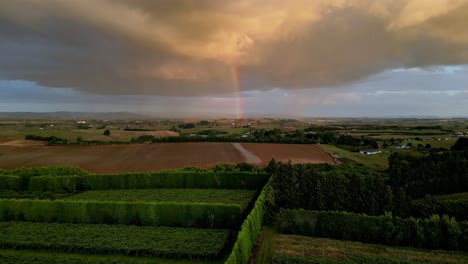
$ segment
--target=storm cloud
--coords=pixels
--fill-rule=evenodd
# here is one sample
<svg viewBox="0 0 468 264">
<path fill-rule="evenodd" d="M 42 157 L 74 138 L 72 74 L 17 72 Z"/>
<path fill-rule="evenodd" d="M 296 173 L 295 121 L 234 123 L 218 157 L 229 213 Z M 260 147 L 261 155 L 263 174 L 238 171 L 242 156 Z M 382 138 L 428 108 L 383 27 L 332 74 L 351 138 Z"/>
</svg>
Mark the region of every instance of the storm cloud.
<svg viewBox="0 0 468 264">
<path fill-rule="evenodd" d="M 437 65 L 468 64 L 468 0 L 381 0 L 377 1 L 363 0 L 295 0 L 231 1 L 211 0 L 2 0 L 0 8 L 0 80 L 25 80 L 47 87 L 73 88 L 87 93 L 114 95 L 205 96 L 233 93 L 233 69 L 239 72 L 241 91 L 270 90 L 276 87 L 284 89 L 313 89 L 319 87 L 335 87 L 353 83 L 378 73 L 397 68 L 422 68 Z"/>
</svg>

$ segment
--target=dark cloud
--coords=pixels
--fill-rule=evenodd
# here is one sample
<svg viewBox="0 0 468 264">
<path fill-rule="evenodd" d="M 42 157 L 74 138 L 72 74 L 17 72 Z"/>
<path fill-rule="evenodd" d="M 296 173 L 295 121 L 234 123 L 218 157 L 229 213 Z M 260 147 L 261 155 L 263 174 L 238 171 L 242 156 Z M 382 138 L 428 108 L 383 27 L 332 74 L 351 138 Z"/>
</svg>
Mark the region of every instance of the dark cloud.
<svg viewBox="0 0 468 264">
<path fill-rule="evenodd" d="M 0 80 L 17 79 L 32 81 L 44 86 L 59 87 L 70 87 L 97 94 L 137 94 L 183 96 L 219 94 L 233 92 L 233 67 L 239 71 L 242 90 L 263 90 L 281 87 L 285 89 L 343 85 L 393 67 L 424 67 L 434 65 L 468 64 L 468 30 L 465 25 L 468 14 L 468 1 L 440 1 L 430 6 L 419 0 L 399 1 L 338 0 L 334 1 L 282 1 L 276 0 L 254 1 L 177 0 L 165 1 L 135 0 L 3 0 L 0 9 Z"/>
</svg>

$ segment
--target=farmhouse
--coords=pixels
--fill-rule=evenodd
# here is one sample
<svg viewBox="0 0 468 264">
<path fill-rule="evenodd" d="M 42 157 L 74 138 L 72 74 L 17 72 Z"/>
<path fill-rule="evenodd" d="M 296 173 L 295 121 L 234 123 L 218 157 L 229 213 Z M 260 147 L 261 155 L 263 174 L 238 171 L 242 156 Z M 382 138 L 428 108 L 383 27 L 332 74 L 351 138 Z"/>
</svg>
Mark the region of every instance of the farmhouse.
<svg viewBox="0 0 468 264">
<path fill-rule="evenodd" d="M 381 153 L 381 151 L 377 149 L 369 149 L 365 150 L 361 150 L 360 153 L 363 154 L 368 155 Z"/>
</svg>

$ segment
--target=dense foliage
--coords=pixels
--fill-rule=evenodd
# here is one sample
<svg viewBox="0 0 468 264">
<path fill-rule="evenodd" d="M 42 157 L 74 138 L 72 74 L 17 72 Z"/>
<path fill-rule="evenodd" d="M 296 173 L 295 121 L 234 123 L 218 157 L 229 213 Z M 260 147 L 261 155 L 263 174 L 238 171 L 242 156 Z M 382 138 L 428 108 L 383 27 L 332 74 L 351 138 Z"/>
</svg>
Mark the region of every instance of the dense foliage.
<svg viewBox="0 0 468 264">
<path fill-rule="evenodd" d="M 80 169 L 73 167 L 52 167 L 22 168 L 14 170 L 0 170 L 0 190 L 7 190 L 29 192 L 77 193 L 86 190 L 131 189 L 160 188 L 182 188 L 249 189 L 255 190 L 264 185 L 269 178 L 268 174 L 257 171 L 248 164 L 240 163 L 236 165 L 222 166 L 213 167 L 213 170 L 189 169 L 170 170 L 144 173 L 97 174 L 90 174 Z"/>
<path fill-rule="evenodd" d="M 424 199 L 416 200 L 412 202 L 411 210 L 411 214 L 417 217 L 428 217 L 433 214 L 444 215 L 449 215 L 456 218 L 458 220 L 468 220 L 468 198 L 468 193 L 464 193 L 467 197 L 455 198 L 449 198 L 445 199 L 434 196 L 427 195 Z"/>
<path fill-rule="evenodd" d="M 149 226 L 165 226 L 211 228 L 234 228 L 240 225 L 242 214 L 242 207 L 238 205 L 207 203 L 173 202 L 118 202 L 112 201 L 54 200 L 0 199 L 0 221 L 21 221 L 44 222 L 74 223 L 91 224 L 127 224 Z"/>
<path fill-rule="evenodd" d="M 390 214 L 386 214 L 381 216 L 369 216 L 361 214 L 356 214 L 344 212 L 318 211 L 294 210 L 282 209 L 278 217 L 278 222 L 281 232 L 291 234 L 325 237 L 338 239 L 380 244 L 419 247 L 431 249 L 468 250 L 468 222 L 458 222 L 453 218 L 446 216 L 440 217 L 436 215 L 424 219 L 414 218 L 405 218 L 395 217 Z"/>
<path fill-rule="evenodd" d="M 214 258 L 218 256 L 223 248 L 229 236 L 230 230 L 214 230 L 183 228 L 126 226 L 122 225 L 95 225 L 17 222 L 0 222 L 0 247 L 4 248 L 27 249 L 36 249 L 93 254 L 121 254 L 126 255 L 149 256 L 204 258 Z"/>
<path fill-rule="evenodd" d="M 268 182 L 264 187 L 258 198 L 255 203 L 253 208 L 243 223 L 239 232 L 238 233 L 236 241 L 228 258 L 225 263 L 229 264 L 248 263 L 253 247 L 261 231 L 267 209 L 265 205 L 266 201 L 271 200 L 272 188 Z"/>
<path fill-rule="evenodd" d="M 457 151 L 460 150 L 468 151 L 468 138 L 462 137 L 460 138 L 459 138 L 453 146 L 452 149 L 453 150 Z"/>
<path fill-rule="evenodd" d="M 275 196 L 277 205 L 284 208 L 301 208 L 311 210 L 337 210 L 376 215 L 382 214 L 386 211 L 391 211 L 393 206 L 393 194 L 386 184 L 384 178 L 377 174 L 364 170 L 342 166 L 338 167 L 325 164 L 315 165 L 311 165 L 284 163 L 280 163 L 276 164 L 270 164 L 269 168 L 275 167 L 272 169 L 276 175 L 273 179 L 272 185 L 275 190 Z"/>
<path fill-rule="evenodd" d="M 432 154 L 425 156 L 416 156 L 407 154 L 393 153 L 389 158 L 389 183 L 394 191 L 402 187 L 407 194 L 413 198 L 421 198 L 428 194 L 447 194 L 468 191 L 468 151 L 448 151 L 440 154 Z"/>
<path fill-rule="evenodd" d="M 92 174 L 83 176 L 86 189 L 91 190 L 120 189 L 165 188 L 213 188 L 236 189 L 256 189 L 267 181 L 269 176 L 263 173 L 247 172 L 218 172 L 220 173 L 209 172 L 174 170 L 175 171 L 163 171 L 152 173 L 133 173 L 111 174 Z"/>
</svg>

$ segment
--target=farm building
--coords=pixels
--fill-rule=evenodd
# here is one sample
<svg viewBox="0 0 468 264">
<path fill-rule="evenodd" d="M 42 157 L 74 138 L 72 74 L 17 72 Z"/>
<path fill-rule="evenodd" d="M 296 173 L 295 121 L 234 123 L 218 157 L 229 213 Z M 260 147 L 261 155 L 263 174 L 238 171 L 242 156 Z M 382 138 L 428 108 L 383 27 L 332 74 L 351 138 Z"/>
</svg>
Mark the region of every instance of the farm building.
<svg viewBox="0 0 468 264">
<path fill-rule="evenodd" d="M 368 155 L 381 153 L 381 151 L 377 149 L 369 149 L 365 150 L 361 150 L 360 153 L 363 154 Z"/>
</svg>

